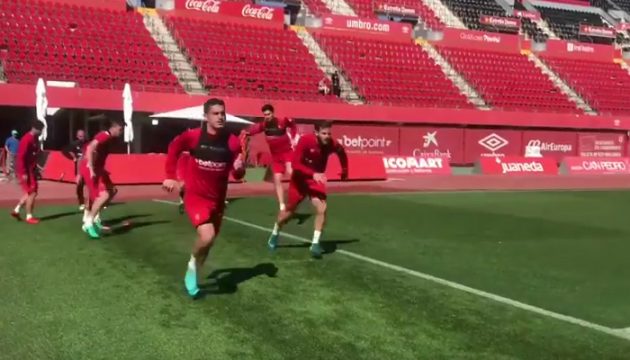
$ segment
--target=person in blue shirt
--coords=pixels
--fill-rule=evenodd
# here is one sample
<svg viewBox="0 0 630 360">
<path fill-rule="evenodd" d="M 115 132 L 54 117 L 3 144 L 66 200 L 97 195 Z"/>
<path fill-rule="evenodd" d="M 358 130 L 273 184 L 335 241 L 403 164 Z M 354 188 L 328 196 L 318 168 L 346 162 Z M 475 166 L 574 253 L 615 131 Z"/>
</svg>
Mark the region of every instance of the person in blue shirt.
<svg viewBox="0 0 630 360">
<path fill-rule="evenodd" d="M 15 160 L 18 149 L 19 139 L 17 138 L 18 134 L 17 130 L 12 130 L 10 137 L 6 139 L 5 144 L 5 150 L 7 155 L 6 168 L 5 172 L 10 180 L 15 178 Z"/>
</svg>

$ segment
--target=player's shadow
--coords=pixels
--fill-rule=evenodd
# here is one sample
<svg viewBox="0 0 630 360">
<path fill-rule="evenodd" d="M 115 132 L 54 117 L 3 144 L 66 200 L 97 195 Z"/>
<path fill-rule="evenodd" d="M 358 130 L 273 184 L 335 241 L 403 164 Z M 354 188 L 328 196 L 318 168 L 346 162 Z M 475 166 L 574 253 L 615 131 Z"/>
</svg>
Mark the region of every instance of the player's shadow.
<svg viewBox="0 0 630 360">
<path fill-rule="evenodd" d="M 115 235 L 127 233 L 132 230 L 144 227 L 161 224 L 169 223 L 172 221 L 164 220 L 157 220 L 153 221 L 142 221 L 130 223 L 126 223 L 122 222 L 118 224 L 111 226 L 111 234 Z"/>
<path fill-rule="evenodd" d="M 62 218 L 72 216 L 77 216 L 77 214 L 80 214 L 79 211 L 65 211 L 67 212 L 63 212 L 55 214 L 48 215 L 40 217 L 41 222 L 42 221 L 48 221 Z"/>
<path fill-rule="evenodd" d="M 346 244 L 355 243 L 361 241 L 355 238 L 354 239 L 336 240 L 321 240 L 320 245 L 322 248 L 324 255 L 334 253 L 337 249 L 339 244 Z M 307 248 L 311 246 L 311 243 L 299 243 L 297 244 L 284 244 L 278 245 L 278 248 Z"/>
<path fill-rule="evenodd" d="M 152 215 L 148 214 L 133 214 L 131 215 L 125 215 L 117 217 L 103 219 L 103 224 L 109 226 L 115 226 L 120 224 L 126 221 L 129 221 L 134 219 L 143 218 L 150 216 Z"/>
<path fill-rule="evenodd" d="M 292 220 L 297 220 L 297 224 L 300 225 L 301 225 L 311 218 L 314 215 L 311 213 L 294 213 L 291 219 Z"/>
<path fill-rule="evenodd" d="M 202 296 L 221 294 L 234 294 L 238 289 L 238 285 L 253 278 L 264 275 L 270 277 L 274 277 L 277 275 L 278 269 L 273 263 L 261 263 L 253 267 L 219 269 L 212 272 L 207 278 L 212 281 L 200 286 Z"/>
</svg>

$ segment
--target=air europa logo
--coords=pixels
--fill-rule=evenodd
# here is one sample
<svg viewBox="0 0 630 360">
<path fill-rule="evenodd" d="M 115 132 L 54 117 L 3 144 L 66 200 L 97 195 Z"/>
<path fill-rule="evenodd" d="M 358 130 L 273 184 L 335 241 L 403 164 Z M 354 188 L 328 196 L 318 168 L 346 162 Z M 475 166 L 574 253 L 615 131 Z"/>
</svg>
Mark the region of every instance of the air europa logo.
<svg viewBox="0 0 630 360">
<path fill-rule="evenodd" d="M 382 148 L 390 146 L 392 142 L 384 137 L 380 138 L 368 138 L 360 136 L 354 137 L 350 137 L 343 135 L 344 136 L 337 141 L 345 147 L 361 148 L 360 149 Z"/>
<path fill-rule="evenodd" d="M 539 147 L 541 151 L 562 152 L 571 152 L 573 148 L 571 144 L 557 144 L 554 142 L 544 142 L 539 139 L 533 139 L 528 142 L 527 146 L 532 147 Z"/>
</svg>

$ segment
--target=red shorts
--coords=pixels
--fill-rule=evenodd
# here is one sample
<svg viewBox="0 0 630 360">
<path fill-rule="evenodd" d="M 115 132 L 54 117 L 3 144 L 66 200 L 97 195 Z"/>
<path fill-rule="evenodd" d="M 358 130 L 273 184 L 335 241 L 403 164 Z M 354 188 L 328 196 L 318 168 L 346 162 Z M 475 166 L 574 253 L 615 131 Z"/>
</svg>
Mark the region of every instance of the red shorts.
<svg viewBox="0 0 630 360">
<path fill-rule="evenodd" d="M 326 190 L 326 185 L 316 182 L 312 179 L 298 179 L 292 178 L 289 183 L 287 207 L 287 210 L 291 211 L 295 210 L 300 203 L 307 197 L 311 198 L 317 198 L 325 201 L 327 197 Z"/>
<path fill-rule="evenodd" d="M 288 152 L 286 153 L 276 154 L 272 154 L 272 158 L 271 169 L 274 174 L 283 174 L 287 173 L 287 164 L 290 164 L 292 155 L 292 153 Z"/>
<path fill-rule="evenodd" d="M 215 235 L 219 233 L 222 222 L 225 204 L 225 200 L 218 201 L 201 197 L 191 192 L 186 192 L 184 196 L 184 208 L 191 222 L 195 228 L 201 225 L 209 223 L 214 224 Z"/>
<path fill-rule="evenodd" d="M 113 191 L 114 186 L 112 182 L 108 171 L 102 170 L 95 170 L 95 176 L 91 178 L 89 170 L 86 165 L 81 168 L 81 175 L 83 178 L 87 187 L 90 201 L 94 201 L 98 197 L 100 193 L 107 191 Z"/>
<path fill-rule="evenodd" d="M 27 179 L 25 180 L 24 181 L 20 175 L 20 181 L 19 181 L 22 191 L 26 194 L 30 194 L 37 193 L 38 191 L 38 184 L 37 179 L 34 173 L 32 172 L 28 174 L 27 175 Z"/>
</svg>

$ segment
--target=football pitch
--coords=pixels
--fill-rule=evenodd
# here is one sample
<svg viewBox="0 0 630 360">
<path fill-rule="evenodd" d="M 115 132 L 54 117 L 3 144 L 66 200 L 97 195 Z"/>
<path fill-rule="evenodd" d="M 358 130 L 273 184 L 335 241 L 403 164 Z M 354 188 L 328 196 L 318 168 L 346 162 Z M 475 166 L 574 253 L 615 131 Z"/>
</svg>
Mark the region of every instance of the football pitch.
<svg viewBox="0 0 630 360">
<path fill-rule="evenodd" d="M 414 359 L 626 359 L 630 358 L 630 192 L 571 192 L 504 192 L 338 195 L 330 197 L 328 225 L 323 237 L 324 259 L 310 259 L 307 243 L 313 231 L 309 208 L 287 226 L 279 250 L 270 254 L 265 245 L 277 206 L 272 198 L 238 198 L 229 205 L 220 237 L 212 251 L 201 284 L 207 295 L 195 301 L 187 297 L 182 282 L 195 232 L 172 203 L 151 201 L 114 204 L 102 216 L 113 225 L 115 234 L 93 241 L 80 231 L 80 215 L 73 206 L 41 206 L 37 213 L 44 221 L 33 227 L 3 216 L 0 225 L 0 359 Z M 127 219 L 134 223 L 129 228 L 121 225 Z"/>
</svg>

